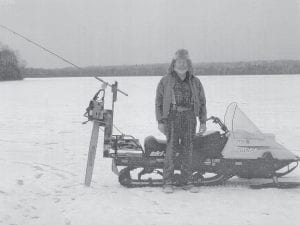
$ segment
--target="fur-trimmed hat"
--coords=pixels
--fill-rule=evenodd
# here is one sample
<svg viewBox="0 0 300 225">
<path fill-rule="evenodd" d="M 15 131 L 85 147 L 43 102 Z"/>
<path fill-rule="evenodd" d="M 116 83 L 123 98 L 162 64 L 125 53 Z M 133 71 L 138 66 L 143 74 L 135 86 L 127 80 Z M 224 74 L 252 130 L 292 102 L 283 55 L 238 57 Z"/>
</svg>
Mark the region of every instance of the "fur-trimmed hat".
<svg viewBox="0 0 300 225">
<path fill-rule="evenodd" d="M 189 58 L 189 54 L 188 50 L 184 49 L 180 49 L 175 52 L 175 56 L 174 58 L 175 60 L 180 59 L 184 59 L 188 60 Z"/>
</svg>

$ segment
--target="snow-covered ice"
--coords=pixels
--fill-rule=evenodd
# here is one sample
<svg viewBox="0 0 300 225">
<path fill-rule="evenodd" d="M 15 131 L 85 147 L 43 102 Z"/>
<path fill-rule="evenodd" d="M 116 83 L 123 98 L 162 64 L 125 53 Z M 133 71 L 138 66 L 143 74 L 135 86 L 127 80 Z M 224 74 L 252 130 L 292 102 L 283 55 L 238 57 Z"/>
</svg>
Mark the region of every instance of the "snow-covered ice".
<svg viewBox="0 0 300 225">
<path fill-rule="evenodd" d="M 299 214 L 300 202 L 300 189 L 282 190 L 275 189 L 253 190 L 248 188 L 249 183 L 261 181 L 233 178 L 222 187 L 202 187 L 199 193 L 194 194 L 178 189 L 171 195 L 163 194 L 160 188 L 138 188 L 130 189 L 120 186 L 115 175 L 111 171 L 111 160 L 102 158 L 102 136 L 100 136 L 92 184 L 89 189 L 83 185 L 91 127 L 91 123 L 82 125 L 84 111 L 90 99 L 100 86 L 99 82 L 92 78 L 49 78 L 45 79 L 28 79 L 21 81 L 0 83 L 0 224 L 37 225 L 45 225 L 140 224 L 150 225 L 159 224 L 185 225 L 190 224 L 254 225 L 300 224 Z M 276 133 L 277 140 L 300 156 L 300 128 L 298 116 L 300 111 L 300 75 L 281 75 L 279 76 L 207 76 L 201 77 L 206 92 L 207 100 L 208 114 L 222 117 L 229 102 L 236 101 L 247 115 L 265 132 Z M 134 135 L 142 140 L 150 134 L 163 138 L 156 128 L 154 113 L 154 94 L 159 77 L 134 77 L 130 78 L 108 78 L 109 81 L 119 80 L 119 88 L 129 93 L 129 97 L 118 95 L 115 122 L 122 131 Z M 291 180 L 300 181 L 300 168 L 282 180 Z"/>
</svg>

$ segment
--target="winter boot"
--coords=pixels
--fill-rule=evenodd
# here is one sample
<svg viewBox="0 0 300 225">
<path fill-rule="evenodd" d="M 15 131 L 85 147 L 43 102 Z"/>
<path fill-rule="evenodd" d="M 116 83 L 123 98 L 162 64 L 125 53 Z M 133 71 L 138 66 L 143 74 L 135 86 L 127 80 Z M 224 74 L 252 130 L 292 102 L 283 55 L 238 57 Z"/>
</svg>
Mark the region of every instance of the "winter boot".
<svg viewBox="0 0 300 225">
<path fill-rule="evenodd" d="M 192 193 L 198 193 L 199 192 L 199 188 L 192 183 L 193 182 L 189 182 L 183 186 L 182 187 L 183 190 L 187 190 Z"/>
<path fill-rule="evenodd" d="M 167 194 L 172 193 L 174 192 L 174 190 L 173 185 L 169 184 L 165 184 L 163 187 L 163 192 L 165 193 L 169 193 Z"/>
</svg>

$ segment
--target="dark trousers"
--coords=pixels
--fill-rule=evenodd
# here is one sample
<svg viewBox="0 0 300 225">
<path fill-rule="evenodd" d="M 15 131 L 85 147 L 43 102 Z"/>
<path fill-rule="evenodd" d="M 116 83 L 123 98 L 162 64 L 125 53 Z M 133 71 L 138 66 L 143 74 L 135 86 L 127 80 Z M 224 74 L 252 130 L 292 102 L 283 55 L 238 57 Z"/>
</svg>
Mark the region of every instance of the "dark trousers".
<svg viewBox="0 0 300 225">
<path fill-rule="evenodd" d="M 196 118 L 193 111 L 189 110 L 189 111 L 180 112 L 176 111 L 171 111 L 167 120 L 166 126 L 167 134 L 167 146 L 164 164 L 163 174 L 164 182 L 167 184 L 172 183 L 172 177 L 174 173 L 174 160 L 176 153 L 179 149 L 179 145 L 183 146 L 182 147 L 180 152 L 181 162 L 181 173 L 183 177 L 186 182 L 192 180 L 192 159 L 193 145 L 193 141 L 196 131 Z"/>
</svg>

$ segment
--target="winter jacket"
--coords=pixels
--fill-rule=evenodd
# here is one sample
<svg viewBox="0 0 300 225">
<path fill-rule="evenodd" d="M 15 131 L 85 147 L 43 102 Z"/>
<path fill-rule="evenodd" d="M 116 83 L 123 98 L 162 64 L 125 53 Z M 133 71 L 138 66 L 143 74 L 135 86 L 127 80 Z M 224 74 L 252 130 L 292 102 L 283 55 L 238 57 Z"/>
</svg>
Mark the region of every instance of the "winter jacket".
<svg viewBox="0 0 300 225">
<path fill-rule="evenodd" d="M 156 120 L 160 123 L 167 119 L 170 109 L 172 101 L 172 93 L 175 82 L 175 77 L 176 73 L 174 70 L 175 60 L 173 60 L 168 70 L 167 75 L 163 76 L 160 81 L 157 87 L 156 92 L 155 106 L 156 116 Z M 195 116 L 199 117 L 200 123 L 206 123 L 207 116 L 206 105 L 206 100 L 204 90 L 199 78 L 193 75 L 193 70 L 190 60 L 189 63 L 189 68 L 187 73 L 189 73 L 189 81 L 192 93 L 192 99 Z"/>
</svg>

